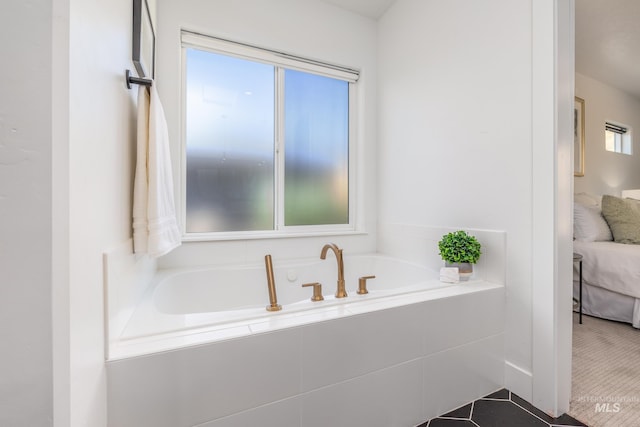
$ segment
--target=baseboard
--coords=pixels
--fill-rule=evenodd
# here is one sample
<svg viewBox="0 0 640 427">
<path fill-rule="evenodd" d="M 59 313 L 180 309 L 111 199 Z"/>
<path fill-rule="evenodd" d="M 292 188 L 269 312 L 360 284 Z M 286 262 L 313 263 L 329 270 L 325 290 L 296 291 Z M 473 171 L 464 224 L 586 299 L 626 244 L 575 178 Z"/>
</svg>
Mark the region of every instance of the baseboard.
<svg viewBox="0 0 640 427">
<path fill-rule="evenodd" d="M 525 400 L 531 403 L 532 399 L 532 373 L 515 365 L 508 361 L 505 361 L 505 387 Z"/>
</svg>

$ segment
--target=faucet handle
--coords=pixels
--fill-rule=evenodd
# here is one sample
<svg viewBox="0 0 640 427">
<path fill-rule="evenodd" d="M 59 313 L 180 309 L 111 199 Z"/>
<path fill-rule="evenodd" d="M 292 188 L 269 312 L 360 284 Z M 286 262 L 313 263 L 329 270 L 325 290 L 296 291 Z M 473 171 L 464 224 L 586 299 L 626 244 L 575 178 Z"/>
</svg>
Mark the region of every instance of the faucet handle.
<svg viewBox="0 0 640 427">
<path fill-rule="evenodd" d="M 311 283 L 303 284 L 302 287 L 306 287 L 313 286 L 313 294 L 311 298 L 311 301 L 320 301 L 324 300 L 324 298 L 322 294 L 322 286 L 320 283 L 314 282 L 316 283 Z"/>
<path fill-rule="evenodd" d="M 366 287 L 366 283 L 367 279 L 372 279 L 376 277 L 377 276 L 374 275 L 370 276 L 364 276 L 359 278 L 359 287 L 357 293 L 358 294 L 368 294 L 368 291 Z"/>
</svg>

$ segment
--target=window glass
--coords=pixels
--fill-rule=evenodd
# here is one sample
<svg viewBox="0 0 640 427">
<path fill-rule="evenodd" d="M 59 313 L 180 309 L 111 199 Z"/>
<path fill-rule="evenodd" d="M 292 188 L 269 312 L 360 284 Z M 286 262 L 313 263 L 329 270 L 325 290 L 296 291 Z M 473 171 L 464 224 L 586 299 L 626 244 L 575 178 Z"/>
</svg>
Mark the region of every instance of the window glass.
<svg viewBox="0 0 640 427">
<path fill-rule="evenodd" d="M 271 230 L 274 226 L 274 66 L 190 48 L 186 53 L 186 232 L 209 232 L 251 230 Z"/>
<path fill-rule="evenodd" d="M 182 32 L 184 67 L 184 128 L 183 213 L 186 234 L 193 233 L 193 239 L 246 238 L 321 232 L 347 232 L 355 229 L 351 205 L 355 196 L 349 192 L 355 185 L 350 170 L 350 137 L 352 132 L 351 99 L 359 74 L 357 70 L 288 54 L 188 32 Z"/>
<path fill-rule="evenodd" d="M 348 82 L 327 77 L 286 69 L 285 76 L 284 138 L 285 156 L 285 226 L 329 224 L 348 224 L 348 152 L 349 130 L 349 89 Z"/>
</svg>

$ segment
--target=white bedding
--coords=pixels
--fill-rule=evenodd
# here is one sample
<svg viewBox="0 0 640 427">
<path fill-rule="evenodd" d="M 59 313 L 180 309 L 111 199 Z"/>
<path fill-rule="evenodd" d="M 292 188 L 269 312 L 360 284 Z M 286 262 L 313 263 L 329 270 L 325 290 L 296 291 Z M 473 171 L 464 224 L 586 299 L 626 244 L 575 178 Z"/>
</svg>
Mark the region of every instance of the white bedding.
<svg viewBox="0 0 640 427">
<path fill-rule="evenodd" d="M 598 242 L 588 242 L 574 241 L 574 252 L 583 255 L 583 281 L 588 284 L 640 299 L 640 245 L 623 244 L 610 241 Z"/>
</svg>

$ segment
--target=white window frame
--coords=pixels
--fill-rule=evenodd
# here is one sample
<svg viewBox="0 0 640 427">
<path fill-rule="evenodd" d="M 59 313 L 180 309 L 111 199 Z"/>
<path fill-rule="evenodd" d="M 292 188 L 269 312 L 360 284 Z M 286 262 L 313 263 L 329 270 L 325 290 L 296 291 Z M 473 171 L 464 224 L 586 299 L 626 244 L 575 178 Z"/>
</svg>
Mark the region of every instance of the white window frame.
<svg viewBox="0 0 640 427">
<path fill-rule="evenodd" d="M 627 155 L 633 155 L 633 149 L 632 130 L 630 126 L 607 120 L 605 123 L 605 149 L 610 152 L 615 153 Z M 620 142 L 619 150 L 616 143 L 613 150 L 609 150 L 606 146 L 606 136 L 607 132 L 611 132 L 615 135 L 619 135 Z"/>
<path fill-rule="evenodd" d="M 181 121 L 179 210 L 180 220 L 183 241 L 247 240 L 252 239 L 320 236 L 362 233 L 361 224 L 363 224 L 361 213 L 357 208 L 359 201 L 357 180 L 359 175 L 357 167 L 357 155 L 359 142 L 357 138 L 357 82 L 359 78 L 359 70 L 326 63 L 281 52 L 257 47 L 183 30 L 181 36 Z M 275 214 L 273 230 L 212 232 L 186 232 L 186 98 L 186 54 L 188 47 L 248 60 L 343 80 L 349 82 L 349 144 L 348 177 L 349 181 L 348 224 L 334 224 L 299 226 L 284 226 L 284 158 L 285 152 L 282 131 L 284 124 L 282 111 L 276 113 L 279 122 L 275 124 L 274 165 L 275 172 L 274 183 L 274 204 Z M 276 85 L 284 85 L 284 71 L 276 67 Z M 280 110 L 284 108 L 283 99 L 276 99 L 275 107 Z M 276 91 L 276 98 L 280 97 L 280 91 Z"/>
</svg>

